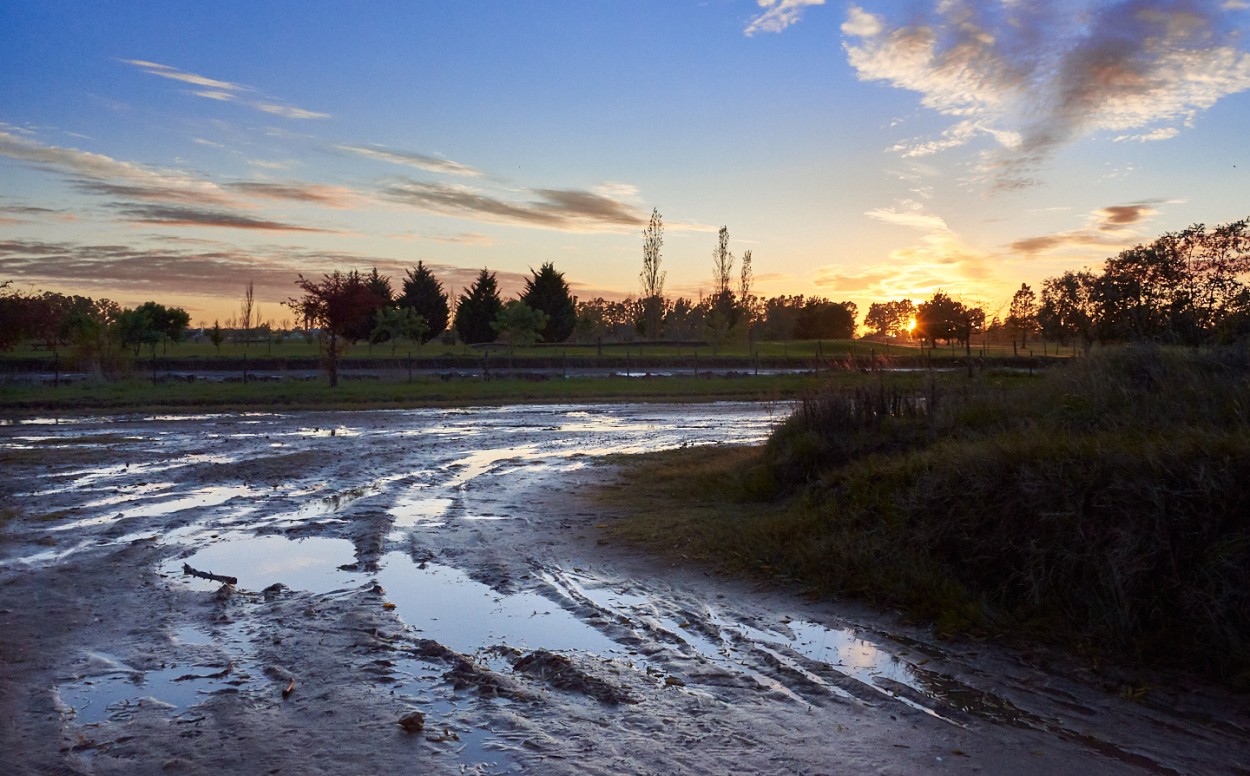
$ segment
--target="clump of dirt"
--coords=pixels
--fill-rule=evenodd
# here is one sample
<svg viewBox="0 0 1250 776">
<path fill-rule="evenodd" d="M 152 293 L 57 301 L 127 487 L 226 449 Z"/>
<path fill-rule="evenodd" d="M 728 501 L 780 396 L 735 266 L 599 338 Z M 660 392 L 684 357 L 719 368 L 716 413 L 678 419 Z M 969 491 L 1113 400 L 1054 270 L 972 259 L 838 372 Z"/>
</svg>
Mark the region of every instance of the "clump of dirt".
<svg viewBox="0 0 1250 776">
<path fill-rule="evenodd" d="M 422 639 L 416 643 L 415 654 L 420 657 L 450 664 L 450 668 L 443 676 L 457 690 L 473 687 L 482 697 L 491 698 L 501 697 L 516 700 L 528 700 L 532 697 L 514 680 L 478 664 L 467 657 L 434 640 Z"/>
<path fill-rule="evenodd" d="M 627 704 L 638 704 L 639 700 L 624 689 L 592 675 L 577 667 L 569 657 L 540 649 L 520 658 L 513 666 L 514 671 L 533 676 L 558 689 L 581 693 L 608 705 Z"/>
</svg>

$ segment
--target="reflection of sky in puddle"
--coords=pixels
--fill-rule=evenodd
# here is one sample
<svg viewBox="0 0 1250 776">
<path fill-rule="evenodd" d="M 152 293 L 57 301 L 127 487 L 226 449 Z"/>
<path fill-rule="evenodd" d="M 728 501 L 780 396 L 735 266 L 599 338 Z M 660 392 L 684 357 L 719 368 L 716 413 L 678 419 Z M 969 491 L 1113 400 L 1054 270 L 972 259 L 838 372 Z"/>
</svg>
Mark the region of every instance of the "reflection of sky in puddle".
<svg viewBox="0 0 1250 776">
<path fill-rule="evenodd" d="M 91 677 L 61 685 L 57 691 L 65 704 L 72 708 L 74 721 L 78 724 L 100 723 L 111 717 L 123 717 L 140 705 L 140 699 L 151 698 L 180 710 L 193 706 L 203 700 L 209 694 L 245 683 L 246 677 L 229 674 L 223 677 L 209 677 L 221 671 L 221 667 L 195 666 L 190 664 L 131 674 L 123 672 Z"/>
<path fill-rule="evenodd" d="M 355 547 L 347 540 L 316 537 L 295 540 L 280 536 L 239 536 L 222 540 L 198 551 L 190 557 L 171 561 L 164 566 L 164 572 L 200 590 L 211 590 L 220 587 L 220 583 L 184 575 L 183 564 L 191 565 L 196 570 L 237 577 L 240 589 L 261 590 L 275 583 L 281 583 L 293 589 L 319 593 L 334 591 L 362 584 L 364 580 L 362 575 L 340 570 L 339 566 L 354 563 Z"/>
<path fill-rule="evenodd" d="M 396 604 L 398 613 L 407 624 L 459 652 L 472 653 L 484 647 L 503 644 L 521 649 L 543 648 L 552 651 L 581 650 L 607 656 L 625 651 L 622 647 L 551 600 L 532 592 L 504 595 L 472 579 L 458 569 L 432 564 L 421 570 L 406 554 L 394 552 L 386 554 L 378 580 L 385 590 L 387 599 Z"/>
<path fill-rule="evenodd" d="M 850 697 L 846 691 L 815 674 L 794 657 L 794 653 L 861 682 L 866 686 L 931 715 L 942 716 L 932 709 L 892 692 L 877 679 L 897 682 L 925 695 L 932 695 L 929 683 L 920 681 L 913 666 L 871 642 L 858 637 L 853 630 L 829 627 L 805 620 L 788 621 L 774 629 L 765 630 L 722 617 L 713 607 L 707 607 L 705 613 L 721 638 L 714 638 L 658 612 L 656 606 L 646 596 L 617 591 L 591 578 L 573 572 L 543 573 L 543 578 L 571 599 L 584 598 L 620 617 L 632 618 L 668 634 L 697 654 L 723 667 L 748 674 L 763 685 L 800 700 L 792 691 L 776 680 L 749 668 L 751 651 L 759 650 L 783 667 L 840 696 Z"/>
<path fill-rule="evenodd" d="M 418 496 L 401 498 L 388 512 L 394 517 L 394 527 L 399 528 L 411 527 L 419 525 L 444 524 L 444 518 L 454 502 L 452 498 L 444 497 L 422 497 L 418 494 L 424 491 L 425 487 L 417 487 Z"/>
<path fill-rule="evenodd" d="M 217 486 L 194 490 L 189 494 L 179 498 L 146 502 L 138 506 L 124 508 L 119 512 L 87 518 L 52 527 L 50 531 L 63 531 L 107 523 L 128 518 L 162 516 L 189 509 L 219 506 L 235 498 L 248 497 L 258 497 L 260 493 L 247 486 Z"/>
</svg>

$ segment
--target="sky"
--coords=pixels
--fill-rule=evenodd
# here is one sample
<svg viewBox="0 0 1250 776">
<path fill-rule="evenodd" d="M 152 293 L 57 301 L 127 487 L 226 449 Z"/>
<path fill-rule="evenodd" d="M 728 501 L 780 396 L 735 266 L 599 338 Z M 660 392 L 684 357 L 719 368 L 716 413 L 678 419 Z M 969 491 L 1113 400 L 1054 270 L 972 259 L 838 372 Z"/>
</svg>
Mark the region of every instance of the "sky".
<svg viewBox="0 0 1250 776">
<path fill-rule="evenodd" d="M 937 0 L 933 2 L 808 0 L 457 0 L 453 2 L 286 0 L 255 2 L 0 0 L 0 278 L 17 287 L 109 298 L 128 306 L 150 300 L 186 308 L 196 324 L 236 317 L 250 282 L 263 319 L 282 322 L 298 276 L 376 267 L 396 285 L 420 259 L 457 295 L 483 267 L 497 273 L 505 295 L 516 294 L 531 270 L 551 261 L 581 298 L 638 295 L 643 231 L 654 208 L 663 216 L 666 294 L 696 298 L 711 291 L 718 229 L 728 227 L 732 253 L 752 252 L 756 295 L 805 294 L 858 303 L 929 298 L 937 289 L 1002 316 L 1015 289 L 1104 259 L 1163 233 L 1250 217 L 1250 0 Z"/>
</svg>

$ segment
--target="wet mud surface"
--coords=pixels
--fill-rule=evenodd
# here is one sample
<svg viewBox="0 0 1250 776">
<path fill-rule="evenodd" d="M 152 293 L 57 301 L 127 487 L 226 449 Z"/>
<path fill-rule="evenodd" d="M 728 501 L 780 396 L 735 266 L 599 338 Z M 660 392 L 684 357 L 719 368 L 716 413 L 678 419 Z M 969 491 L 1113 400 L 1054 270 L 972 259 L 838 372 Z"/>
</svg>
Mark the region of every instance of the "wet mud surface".
<svg viewBox="0 0 1250 776">
<path fill-rule="evenodd" d="M 605 541 L 602 528 L 615 517 L 583 496 L 587 486 L 612 476 L 608 454 L 759 441 L 785 410 L 765 404 L 508 407 L 480 409 L 25 420 L 0 425 L 0 499 L 20 513 L 0 530 L 0 772 L 7 773 L 587 773 L 1250 773 L 1250 718 L 1245 697 L 1176 677 L 1160 681 L 1045 654 L 934 640 L 927 632 L 855 606 L 810 601 L 792 590 L 755 585 L 655 559 Z M 187 574 L 184 568 L 238 578 L 233 586 Z"/>
</svg>

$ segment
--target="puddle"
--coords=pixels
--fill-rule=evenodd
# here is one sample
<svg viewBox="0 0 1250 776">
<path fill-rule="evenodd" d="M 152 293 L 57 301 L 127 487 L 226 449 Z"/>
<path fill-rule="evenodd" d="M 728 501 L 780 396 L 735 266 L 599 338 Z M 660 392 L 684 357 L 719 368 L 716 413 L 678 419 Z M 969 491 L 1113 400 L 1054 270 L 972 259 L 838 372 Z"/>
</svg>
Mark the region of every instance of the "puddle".
<svg viewBox="0 0 1250 776">
<path fill-rule="evenodd" d="M 339 570 L 339 566 L 351 564 L 355 562 L 355 547 L 349 540 L 318 537 L 291 539 L 281 536 L 240 536 L 223 539 L 194 553 L 189 557 L 170 561 L 161 569 L 164 574 L 198 590 L 211 591 L 219 588 L 221 583 L 186 575 L 182 572 L 184 563 L 199 571 L 237 577 L 239 588 L 254 591 L 261 590 L 275 583 L 281 583 L 293 589 L 317 593 L 325 593 L 361 585 L 366 581 L 365 575 Z"/>
<path fill-rule="evenodd" d="M 98 525 L 129 518 L 162 516 L 189 509 L 219 506 L 236 498 L 257 497 L 262 494 L 248 486 L 220 486 L 197 489 L 184 496 L 172 499 L 148 501 L 140 505 L 131 507 L 124 502 L 122 511 L 83 519 L 51 527 L 49 531 L 63 531 Z"/>
<path fill-rule="evenodd" d="M 386 591 L 387 600 L 396 604 L 398 613 L 405 623 L 456 651 L 471 654 L 495 645 L 505 645 L 526 651 L 541 648 L 554 652 L 577 650 L 609 657 L 623 655 L 627 650 L 553 601 L 533 592 L 503 594 L 471 578 L 460 570 L 430 563 L 422 569 L 404 553 L 390 552 L 384 558 L 377 580 Z"/>
<path fill-rule="evenodd" d="M 239 688 L 250 680 L 250 676 L 217 666 L 199 666 L 188 664 L 149 671 L 121 672 L 86 678 L 60 685 L 57 690 L 63 703 L 72 709 L 72 717 L 77 724 L 82 725 L 126 719 L 145 706 L 157 705 L 169 712 L 183 711 L 202 701 L 212 693 Z"/>
</svg>

